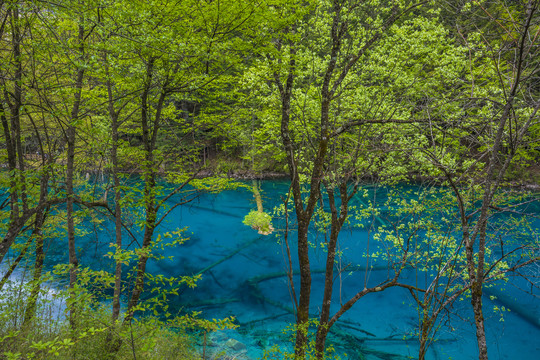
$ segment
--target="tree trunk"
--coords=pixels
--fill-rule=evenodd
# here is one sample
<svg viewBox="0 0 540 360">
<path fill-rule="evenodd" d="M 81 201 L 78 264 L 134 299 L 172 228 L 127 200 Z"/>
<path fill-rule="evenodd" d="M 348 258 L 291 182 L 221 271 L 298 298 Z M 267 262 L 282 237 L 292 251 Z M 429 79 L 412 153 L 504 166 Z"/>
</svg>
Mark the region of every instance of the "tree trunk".
<svg viewBox="0 0 540 360">
<path fill-rule="evenodd" d="M 327 246 L 327 254 L 324 291 L 315 345 L 316 355 L 317 359 L 324 359 L 326 337 L 330 329 L 329 319 L 330 317 L 330 310 L 334 281 L 334 268 L 338 238 L 338 236 L 348 215 L 348 203 L 350 198 L 356 194 L 356 186 L 352 191 L 350 195 L 348 194 L 346 178 L 345 181 L 340 183 L 339 188 L 341 201 L 339 213 L 336 205 L 336 201 L 333 188 L 331 184 L 325 184 L 329 204 L 331 212 L 331 222 L 330 237 Z"/>
<path fill-rule="evenodd" d="M 115 224 L 115 242 L 117 251 L 122 250 L 122 210 L 120 202 L 121 198 L 120 180 L 118 175 L 119 171 L 118 158 L 118 149 L 119 133 L 118 135 L 119 124 L 118 119 L 119 113 L 115 111 L 111 80 L 107 79 L 108 101 L 108 105 L 109 115 L 111 119 L 112 144 L 111 149 L 111 160 L 113 167 L 112 172 L 114 184 Z M 114 323 L 119 319 L 120 309 L 121 282 L 122 280 L 122 263 L 120 260 L 116 260 L 115 269 L 115 281 L 112 305 L 112 322 Z M 105 66 L 108 76 L 108 66 L 107 62 Z"/>
<path fill-rule="evenodd" d="M 304 359 L 307 342 L 307 324 L 309 316 L 309 300 L 311 288 L 311 278 L 309 260 L 308 230 L 318 201 L 321 196 L 321 184 L 325 175 L 325 165 L 327 165 L 329 144 L 332 133 L 330 118 L 330 110 L 332 102 L 336 99 L 342 82 L 361 57 L 403 13 L 419 5 L 414 5 L 400 13 L 398 4 L 392 8 L 391 14 L 381 26 L 377 29 L 356 54 L 340 59 L 342 41 L 347 34 L 350 26 L 348 20 L 341 17 L 341 13 L 346 5 L 346 2 L 333 1 L 331 10 L 332 24 L 330 36 L 331 42 L 331 48 L 320 88 L 320 94 L 321 100 L 319 130 L 317 137 L 309 140 L 314 152 L 310 149 L 301 154 L 302 145 L 294 142 L 289 128 L 291 115 L 291 101 L 296 73 L 296 44 L 289 40 L 287 45 L 289 49 L 289 61 L 285 80 L 283 84 L 279 73 L 274 73 L 274 81 L 279 90 L 281 97 L 281 139 L 285 150 L 291 181 L 291 187 L 298 224 L 298 254 L 300 270 L 300 297 L 298 305 L 296 342 L 295 347 L 295 358 Z M 328 323 L 330 301 L 332 293 L 332 278 L 335 254 L 335 243 L 334 250 L 329 250 L 327 266 L 327 277 L 328 285 L 325 284 L 325 298 L 323 302 L 322 316 L 323 322 Z M 301 189 L 300 176 L 297 160 L 302 158 L 311 160 L 313 166 L 311 172 L 307 174 L 310 183 L 309 190 L 309 195 L 304 202 Z M 327 331 L 326 324 L 321 323 L 318 332 L 318 357 L 322 356 Z M 292 34 L 296 33 L 296 24 L 284 30 Z M 340 226 L 333 228 L 336 243 Z M 275 44 L 277 50 L 281 51 L 281 43 L 278 39 Z M 342 66 L 337 75 L 337 66 Z M 339 177 L 343 174 L 332 174 Z M 277 60 L 280 66 L 282 61 Z M 342 306 L 343 311 L 347 310 Z"/>
<path fill-rule="evenodd" d="M 76 251 L 74 217 L 74 190 L 73 186 L 74 164 L 75 131 L 75 129 L 71 124 L 67 131 L 68 140 L 67 143 L 67 162 L 66 185 L 67 204 L 66 202 L 67 220 L 68 246 L 69 262 L 70 266 L 69 273 L 69 282 L 70 296 L 72 300 L 69 313 L 70 324 L 73 329 L 75 326 L 75 304 L 73 291 L 77 280 L 77 275 L 78 261 Z"/>
<path fill-rule="evenodd" d="M 44 250 L 44 242 L 42 229 L 45 219 L 45 212 L 40 212 L 36 214 L 34 232 L 36 247 L 34 270 L 32 282 L 32 288 L 25 311 L 23 323 L 23 327 L 28 326 L 31 322 L 31 321 L 35 316 L 37 305 L 37 300 L 38 300 L 41 287 L 41 279 L 43 268 L 45 255 Z"/>
<path fill-rule="evenodd" d="M 78 119 L 80 110 L 83 81 L 84 72 L 84 68 L 79 67 L 76 73 L 75 88 L 76 90 L 72 109 L 66 131 L 67 149 L 66 189 L 66 194 L 67 198 L 66 202 L 67 220 L 68 244 L 69 262 L 70 266 L 69 275 L 69 286 L 72 303 L 69 313 L 69 319 L 71 328 L 75 328 L 76 316 L 75 303 L 74 298 L 75 294 L 73 292 L 77 279 L 78 261 L 76 251 L 75 237 L 74 212 L 74 200 L 75 196 L 73 182 L 76 139 L 76 123 Z M 80 56 L 80 61 L 84 56 L 84 29 L 81 23 L 78 28 L 79 31 L 78 36 Z"/>
<path fill-rule="evenodd" d="M 432 326 L 432 322 L 429 316 L 428 309 L 424 301 L 423 315 L 421 325 L 420 327 L 421 333 L 419 341 L 420 343 L 418 359 L 420 360 L 424 360 L 428 349 L 429 334 L 431 330 Z"/>
<path fill-rule="evenodd" d="M 299 299 L 297 313 L 295 351 L 295 355 L 299 358 L 304 358 L 308 340 L 309 313 L 311 289 L 311 274 L 309 257 L 308 252 L 309 250 L 308 235 L 309 220 L 298 218 L 298 255 L 300 270 L 300 284 Z"/>
<path fill-rule="evenodd" d="M 33 235 L 35 236 L 36 248 L 35 260 L 33 278 L 33 284 L 31 293 L 29 297 L 24 316 L 23 326 L 28 325 L 35 316 L 36 308 L 41 286 L 41 278 L 45 257 L 44 248 L 43 227 L 48 210 L 47 208 L 46 210 L 37 212 L 35 216 L 35 221 Z M 40 196 L 39 203 L 46 203 L 48 192 L 49 173 L 45 172 L 40 181 Z M 42 156 L 44 161 L 44 155 L 42 150 Z"/>
<path fill-rule="evenodd" d="M 254 197 L 256 201 L 257 207 L 257 211 L 261 213 L 263 213 L 264 209 L 263 208 L 262 200 L 259 189 L 259 184 L 257 180 L 253 180 L 252 182 L 252 186 Z"/>
<path fill-rule="evenodd" d="M 115 235 L 117 252 L 118 251 L 122 250 L 122 222 L 121 218 L 122 214 L 120 199 L 121 198 L 119 177 L 117 171 L 117 162 L 116 158 L 113 162 L 115 203 Z M 118 259 L 115 266 L 115 283 L 112 307 L 112 318 L 113 322 L 118 320 L 120 312 L 120 298 L 121 292 L 122 270 L 122 262 Z"/>
<path fill-rule="evenodd" d="M 4 86 L 4 100 L 0 102 L 0 114 L 4 135 L 6 139 L 6 147 L 8 158 L 8 163 L 9 171 L 13 174 L 10 177 L 10 221 L 7 232 L 0 244 L 0 264 L 28 218 L 20 214 L 19 201 L 19 194 L 17 182 L 21 180 L 17 178 L 24 168 L 17 169 L 17 156 L 19 159 L 19 166 L 21 166 L 23 155 L 22 153 L 18 154 L 18 150 L 21 150 L 20 127 L 21 87 L 22 76 L 20 50 L 20 41 L 19 18 L 18 8 L 15 3 L 11 14 L 13 31 L 12 32 L 13 56 L 16 66 L 15 74 L 13 75 L 14 81 L 14 93 L 11 97 Z M 8 104 L 10 115 L 9 121 L 5 114 L 4 101 Z M 11 103 L 10 98 L 14 98 L 14 103 Z"/>
<path fill-rule="evenodd" d="M 473 309 L 475 321 L 477 342 L 479 353 L 479 360 L 488 360 L 487 348 L 487 344 L 485 332 L 483 312 L 482 299 L 482 282 L 475 281 L 472 287 L 471 302 Z"/>
<path fill-rule="evenodd" d="M 15 71 L 13 85 L 14 87 L 12 96 L 14 101 L 11 105 L 11 126 L 14 136 L 12 140 L 15 147 L 18 160 L 18 171 L 15 177 L 18 177 L 17 181 L 19 182 L 18 187 L 20 187 L 20 199 L 22 203 L 23 212 L 28 211 L 28 204 L 26 190 L 24 152 L 23 154 L 21 127 L 20 115 L 22 104 L 22 65 L 21 44 L 22 40 L 21 31 L 19 23 L 20 22 L 18 5 L 15 5 L 12 11 L 12 29 L 13 57 L 15 64 Z"/>
<path fill-rule="evenodd" d="M 156 166 L 154 156 L 154 152 L 157 133 L 159 126 L 160 114 L 163 104 L 165 96 L 165 91 L 163 90 L 160 96 L 156 109 L 153 127 L 150 123 L 150 107 L 148 101 L 153 75 L 153 70 L 154 60 L 150 59 L 147 64 L 146 83 L 141 98 L 141 120 L 143 144 L 145 148 L 145 162 L 144 166 L 145 188 L 144 194 L 146 213 L 146 222 L 141 254 L 138 262 L 135 282 L 131 297 L 129 302 L 126 316 L 123 323 L 127 323 L 132 320 L 137 305 L 144 288 L 144 281 L 146 269 L 146 264 L 149 257 L 150 246 L 152 242 L 156 223 L 158 208 L 156 202 Z"/>
<path fill-rule="evenodd" d="M 276 72 L 274 75 L 275 82 L 279 89 L 281 97 L 281 139 L 285 149 L 289 171 L 291 178 L 291 187 L 298 224 L 298 231 L 297 235 L 298 243 L 298 255 L 300 271 L 300 284 L 299 299 L 297 309 L 295 349 L 295 356 L 298 360 L 304 358 L 307 345 L 307 337 L 309 317 L 309 311 L 311 288 L 311 273 L 310 268 L 308 235 L 309 225 L 312 215 L 305 211 L 303 203 L 298 169 L 289 127 L 290 123 L 292 90 L 295 77 L 295 48 L 293 44 L 290 44 L 290 57 L 287 77 L 284 85 Z M 292 32 L 296 31 L 293 27 Z"/>
</svg>

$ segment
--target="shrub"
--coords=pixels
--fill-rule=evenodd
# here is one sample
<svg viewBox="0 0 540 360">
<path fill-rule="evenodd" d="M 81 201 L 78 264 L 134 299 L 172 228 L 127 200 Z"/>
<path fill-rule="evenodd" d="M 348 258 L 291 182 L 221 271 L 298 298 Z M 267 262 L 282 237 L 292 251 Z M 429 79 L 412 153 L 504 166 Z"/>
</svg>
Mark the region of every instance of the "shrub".
<svg viewBox="0 0 540 360">
<path fill-rule="evenodd" d="M 272 219 L 270 215 L 265 212 L 260 212 L 255 210 L 251 210 L 245 217 L 243 221 L 244 224 L 251 227 L 256 230 L 257 230 L 261 233 L 269 233 L 273 231 L 273 228 L 271 222 Z"/>
</svg>

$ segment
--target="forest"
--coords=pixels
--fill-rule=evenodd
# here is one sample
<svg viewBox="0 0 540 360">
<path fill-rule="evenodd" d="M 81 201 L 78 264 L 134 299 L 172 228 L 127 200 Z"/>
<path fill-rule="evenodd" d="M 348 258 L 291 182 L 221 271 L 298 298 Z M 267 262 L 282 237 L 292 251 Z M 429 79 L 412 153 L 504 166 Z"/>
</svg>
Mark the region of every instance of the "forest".
<svg viewBox="0 0 540 360">
<path fill-rule="evenodd" d="M 461 359 L 532 359 L 539 353 L 540 317 L 540 0 L 0 0 L 0 359 L 387 359 L 446 359 L 440 344 L 459 344 L 459 337 L 444 337 L 466 322 L 473 351 Z M 384 318 L 383 305 L 362 305 L 379 298 L 396 298 L 408 304 L 413 324 L 406 332 L 395 325 L 392 335 L 375 333 L 354 311 L 365 308 Z M 531 356 L 519 353 L 519 346 L 494 346 L 489 321 L 495 316 L 502 325 L 506 316 L 521 316 L 534 330 L 520 334 L 531 347 Z M 242 341 L 228 335 L 230 331 L 254 335 L 256 326 L 278 319 L 286 334 L 278 344 L 265 328 L 256 342 L 257 356 L 248 354 Z M 249 307 L 264 306 L 265 318 L 244 320 L 241 313 Z M 228 284 L 242 274 L 238 296 L 226 293 Z M 230 306 L 213 318 L 205 309 Z M 244 268 L 237 259 L 250 257 L 255 265 Z M 393 343 L 407 344 L 407 354 L 393 348 Z"/>
</svg>

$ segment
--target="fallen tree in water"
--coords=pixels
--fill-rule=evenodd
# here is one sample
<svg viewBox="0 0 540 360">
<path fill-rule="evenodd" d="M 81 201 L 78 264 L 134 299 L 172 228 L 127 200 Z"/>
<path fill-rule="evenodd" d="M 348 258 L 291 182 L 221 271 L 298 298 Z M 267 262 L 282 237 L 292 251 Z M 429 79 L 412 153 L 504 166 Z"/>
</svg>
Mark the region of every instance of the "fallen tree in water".
<svg viewBox="0 0 540 360">
<path fill-rule="evenodd" d="M 274 230 L 271 221 L 272 220 L 270 215 L 264 211 L 262 203 L 262 199 L 260 194 L 258 181 L 253 179 L 253 184 L 252 189 L 257 206 L 257 210 L 251 210 L 248 215 L 246 215 L 243 221 L 244 224 L 249 226 L 258 231 L 258 233 L 263 235 L 267 235 L 271 234 Z"/>
</svg>

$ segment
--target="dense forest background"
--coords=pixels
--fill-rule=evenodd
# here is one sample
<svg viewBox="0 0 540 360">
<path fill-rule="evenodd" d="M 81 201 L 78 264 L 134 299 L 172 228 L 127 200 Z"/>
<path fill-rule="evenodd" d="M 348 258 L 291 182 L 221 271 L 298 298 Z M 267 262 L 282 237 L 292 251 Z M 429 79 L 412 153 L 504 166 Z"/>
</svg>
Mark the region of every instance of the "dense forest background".
<svg viewBox="0 0 540 360">
<path fill-rule="evenodd" d="M 287 253 L 296 318 L 294 359 L 325 357 L 327 334 L 343 313 L 363 296 L 396 286 L 408 289 L 422 310 L 419 359 L 424 357 L 439 325 L 438 318 L 458 297 L 467 296 L 474 313 L 479 359 L 488 359 L 483 321 L 482 292 L 486 285 L 538 262 L 538 237 L 515 235 L 521 241 L 504 244 L 492 230 L 530 228 L 532 218 L 519 207 L 538 198 L 540 174 L 540 2 L 536 0 L 421 1 L 399 0 L 153 1 L 62 0 L 57 2 L 0 0 L 0 138 L 1 227 L 0 258 L 2 269 L 1 290 L 21 265 L 31 263 L 32 281 L 25 285 L 26 297 L 16 320 L 0 327 L 4 358 L 37 358 L 62 353 L 78 359 L 85 351 L 85 337 L 100 337 L 100 356 L 137 356 L 129 329 L 135 321 L 143 333 L 148 325 L 136 315 L 155 305 L 141 301 L 149 278 L 145 266 L 160 243 L 159 225 L 174 208 L 189 203 L 200 194 L 248 186 L 235 180 L 285 176 L 292 182 L 285 203 L 276 213 L 286 220 L 281 241 L 296 243 L 297 254 Z M 416 202 L 398 202 L 396 225 L 380 231 L 390 245 L 385 255 L 393 270 L 385 282 L 359 291 L 335 313 L 330 313 L 335 263 L 339 255 L 338 235 L 351 217 L 368 217 L 375 209 L 349 206 L 367 181 L 390 185 L 409 182 L 420 183 L 433 192 Z M 57 269 L 57 275 L 69 277 L 67 304 L 69 318 L 63 343 L 32 332 L 40 321 L 39 298 L 48 275 L 44 272 L 45 245 L 66 237 L 70 263 Z M 114 272 L 93 272 L 78 265 L 77 244 L 83 222 L 99 222 L 97 214 L 110 216 L 116 227 L 110 259 Z M 324 249 L 327 259 L 324 299 L 312 300 L 309 233 L 315 227 L 326 235 Z M 88 291 L 92 284 L 110 290 L 110 310 L 96 322 L 92 300 L 100 297 Z M 234 325 L 231 319 L 207 321 L 187 316 L 175 320 L 178 326 L 197 326 L 209 331 Z M 410 266 L 431 274 L 425 288 L 400 282 L 401 271 Z M 271 233 L 270 217 L 260 206 L 248 224 Z M 443 211 L 448 222 L 443 227 L 417 219 L 431 208 Z M 158 281 L 196 286 L 197 275 Z M 321 311 L 313 326 L 309 311 L 310 301 L 321 301 Z M 519 214 L 512 225 L 499 223 L 501 213 Z M 173 246 L 184 242 L 180 231 L 168 234 Z M 182 198 L 171 208 L 164 204 L 173 196 Z M 434 254 L 424 257 L 428 242 Z M 300 281 L 294 284 L 292 273 L 299 272 Z M 257 182 L 248 184 L 257 197 Z M 292 268 L 292 256 L 298 259 L 298 269 Z M 432 185 L 443 185 L 434 196 Z M 426 240 L 415 241 L 421 232 Z"/>
</svg>

